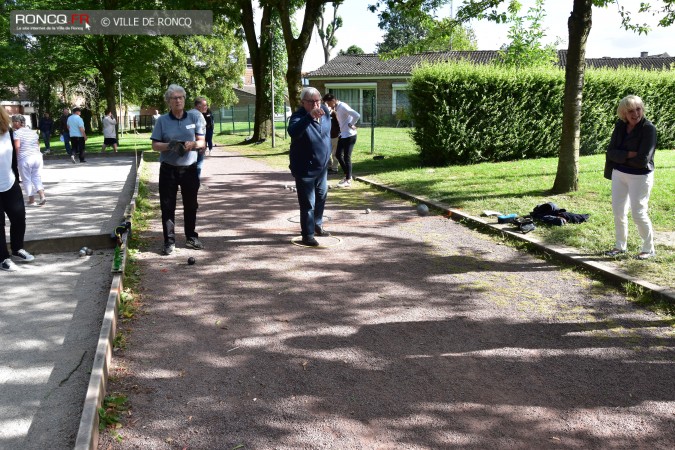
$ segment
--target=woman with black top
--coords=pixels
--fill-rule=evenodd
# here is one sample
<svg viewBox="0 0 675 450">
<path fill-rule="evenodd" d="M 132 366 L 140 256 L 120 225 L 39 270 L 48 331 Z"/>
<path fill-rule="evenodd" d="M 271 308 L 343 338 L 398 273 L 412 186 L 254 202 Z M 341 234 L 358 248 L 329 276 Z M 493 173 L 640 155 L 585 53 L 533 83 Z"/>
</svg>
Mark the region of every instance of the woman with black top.
<svg viewBox="0 0 675 450">
<path fill-rule="evenodd" d="M 617 256 L 627 251 L 627 243 L 628 227 L 627 214 L 630 206 L 633 220 L 637 226 L 642 242 L 642 248 L 637 258 L 642 260 L 651 258 L 655 255 L 652 224 L 648 215 L 648 203 L 654 179 L 654 156 L 656 145 L 656 130 L 653 124 L 644 117 L 644 105 L 639 96 L 629 95 L 620 101 L 617 111 L 620 120 L 616 122 L 607 152 L 604 176 L 612 181 L 612 207 L 614 216 L 616 239 L 615 248 L 605 253 L 609 256 Z"/>
</svg>

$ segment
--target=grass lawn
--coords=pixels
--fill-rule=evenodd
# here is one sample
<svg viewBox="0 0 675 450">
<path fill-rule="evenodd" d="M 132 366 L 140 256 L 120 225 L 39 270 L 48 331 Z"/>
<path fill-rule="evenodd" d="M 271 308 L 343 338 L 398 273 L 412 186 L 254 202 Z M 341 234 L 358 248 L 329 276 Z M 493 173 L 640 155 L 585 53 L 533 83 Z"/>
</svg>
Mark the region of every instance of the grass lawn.
<svg viewBox="0 0 675 450">
<path fill-rule="evenodd" d="M 371 153 L 370 130 L 361 128 L 353 156 L 354 173 L 377 181 L 445 204 L 474 216 L 479 216 L 483 210 L 495 210 L 505 213 L 527 214 L 538 204 L 551 201 L 570 212 L 591 214 L 589 221 L 583 224 L 558 227 L 539 226 L 532 233 L 545 242 L 578 248 L 583 253 L 594 255 L 614 247 L 614 228 L 611 208 L 610 181 L 603 178 L 604 154 L 580 157 L 579 191 L 562 195 L 551 195 L 547 192 L 553 185 L 557 168 L 557 158 L 552 158 L 436 168 L 422 167 L 406 128 L 375 128 L 375 155 L 385 156 L 380 160 L 374 160 Z M 622 269 L 628 273 L 663 286 L 675 287 L 675 150 L 660 150 L 655 155 L 655 183 L 650 200 L 650 216 L 655 228 L 657 256 L 645 262 L 632 258 L 639 250 L 639 239 L 636 228 L 629 217 L 629 254 L 616 260 Z M 240 145 L 245 136 L 221 135 L 215 137 L 216 141 L 243 155 L 259 158 L 278 168 L 288 168 L 288 141 L 278 140 L 274 150 L 269 141 L 258 145 Z M 347 202 L 349 194 L 337 193 L 333 190 L 330 196 L 340 195 Z"/>
</svg>

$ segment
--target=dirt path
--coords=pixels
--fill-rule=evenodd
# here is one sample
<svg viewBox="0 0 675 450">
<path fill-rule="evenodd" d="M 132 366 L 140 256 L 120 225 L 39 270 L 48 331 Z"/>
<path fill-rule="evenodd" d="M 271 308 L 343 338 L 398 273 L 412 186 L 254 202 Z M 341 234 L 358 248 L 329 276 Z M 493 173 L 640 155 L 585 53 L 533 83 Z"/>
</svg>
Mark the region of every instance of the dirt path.
<svg viewBox="0 0 675 450">
<path fill-rule="evenodd" d="M 418 217 L 411 205 L 367 194 L 348 207 L 329 202 L 327 228 L 341 239 L 321 238 L 331 249 L 307 249 L 289 244 L 290 238 L 299 234 L 296 197 L 282 186 L 292 180 L 287 172 L 276 172 L 257 162 L 214 151 L 205 166 L 209 190 L 200 194 L 198 229 L 207 251 L 187 250 L 180 239 L 176 256 L 160 257 L 161 227 L 157 220 L 145 236 L 151 244 L 139 257 L 144 283 L 144 304 L 123 354 L 116 354 L 111 390 L 129 394 L 132 409 L 119 432 L 121 443 L 103 434 L 99 449 L 259 449 L 608 448 L 671 449 L 675 444 L 675 338 L 673 322 L 627 303 L 620 293 L 588 278 L 507 247 L 440 216 Z M 187 266 L 187 256 L 195 256 L 198 264 Z"/>
</svg>

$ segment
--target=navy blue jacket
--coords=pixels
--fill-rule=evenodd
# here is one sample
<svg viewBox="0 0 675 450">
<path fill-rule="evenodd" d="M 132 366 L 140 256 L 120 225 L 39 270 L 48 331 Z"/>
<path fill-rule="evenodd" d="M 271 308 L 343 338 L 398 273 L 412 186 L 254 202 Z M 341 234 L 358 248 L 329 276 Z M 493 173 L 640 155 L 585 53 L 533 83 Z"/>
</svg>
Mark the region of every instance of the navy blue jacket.
<svg viewBox="0 0 675 450">
<path fill-rule="evenodd" d="M 616 168 L 627 173 L 646 174 L 654 170 L 654 157 L 657 141 L 657 135 L 655 127 L 650 121 L 643 117 L 630 134 L 626 134 L 627 128 L 627 123 L 620 120 L 616 122 L 606 154 L 606 161 L 604 173 L 604 177 L 611 180 L 611 175 L 614 168 Z M 633 158 L 627 158 L 627 151 L 637 152 L 637 156 Z"/>
<path fill-rule="evenodd" d="M 322 105 L 325 114 L 321 119 L 321 123 L 314 121 L 309 113 L 302 106 L 289 118 L 288 132 L 291 138 L 290 155 L 290 169 L 293 177 L 317 176 L 328 166 L 331 153 L 331 140 L 330 135 L 331 127 L 330 112 L 326 106 Z"/>
</svg>

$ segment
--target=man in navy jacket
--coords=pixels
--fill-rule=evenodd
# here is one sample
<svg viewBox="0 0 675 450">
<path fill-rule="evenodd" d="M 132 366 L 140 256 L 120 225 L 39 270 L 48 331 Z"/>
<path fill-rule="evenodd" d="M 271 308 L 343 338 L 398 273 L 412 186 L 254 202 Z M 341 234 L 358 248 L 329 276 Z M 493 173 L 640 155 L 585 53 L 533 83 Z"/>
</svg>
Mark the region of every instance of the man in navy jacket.
<svg viewBox="0 0 675 450">
<path fill-rule="evenodd" d="M 300 208 L 300 219 L 303 245 L 315 247 L 320 245 L 314 236 L 330 236 L 329 232 L 325 230 L 322 225 L 323 212 L 327 196 L 327 172 L 331 151 L 331 140 L 330 136 L 331 124 L 329 109 L 321 103 L 321 96 L 318 90 L 314 88 L 308 87 L 301 91 L 302 106 L 289 118 L 288 132 L 291 138 L 290 155 L 290 166 L 291 172 L 295 179 L 298 199 Z"/>
</svg>

